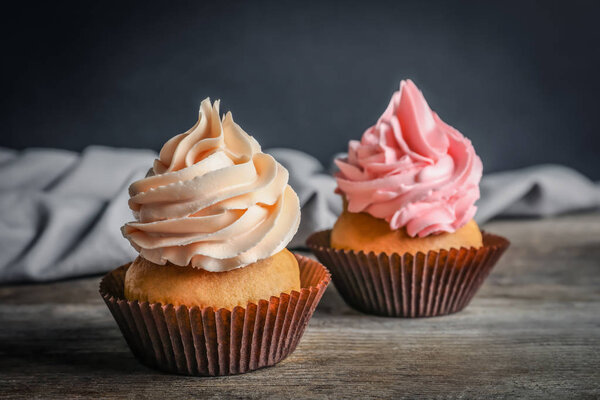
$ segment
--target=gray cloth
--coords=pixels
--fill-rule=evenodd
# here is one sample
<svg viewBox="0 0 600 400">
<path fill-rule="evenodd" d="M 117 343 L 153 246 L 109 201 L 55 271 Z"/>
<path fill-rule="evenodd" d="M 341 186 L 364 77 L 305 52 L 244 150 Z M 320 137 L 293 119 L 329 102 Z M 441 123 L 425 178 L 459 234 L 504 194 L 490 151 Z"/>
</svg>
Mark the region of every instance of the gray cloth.
<svg viewBox="0 0 600 400">
<path fill-rule="evenodd" d="M 80 154 L 63 150 L 45 149 L 30 149 L 18 152 L 0 147 L 0 283 L 23 281 L 46 281 L 104 272 L 133 259 L 136 253 L 120 233 L 120 226 L 133 218 L 127 204 L 129 183 L 144 176 L 156 156 L 154 152 L 146 150 L 118 149 L 92 146 Z M 600 206 L 600 187 L 570 168 L 553 165 L 545 165 L 520 170 L 486 175 L 481 184 L 482 194 L 476 219 L 482 223 L 496 216 L 544 216 Z M 307 236 L 314 231 L 331 227 L 341 209 L 341 200 L 334 193 L 335 181 L 316 159 L 304 153 L 289 149 L 274 149 L 268 152 L 276 157 L 290 172 L 290 183 L 299 195 L 302 207 L 302 220 L 299 231 L 289 247 L 302 247 Z"/>
</svg>

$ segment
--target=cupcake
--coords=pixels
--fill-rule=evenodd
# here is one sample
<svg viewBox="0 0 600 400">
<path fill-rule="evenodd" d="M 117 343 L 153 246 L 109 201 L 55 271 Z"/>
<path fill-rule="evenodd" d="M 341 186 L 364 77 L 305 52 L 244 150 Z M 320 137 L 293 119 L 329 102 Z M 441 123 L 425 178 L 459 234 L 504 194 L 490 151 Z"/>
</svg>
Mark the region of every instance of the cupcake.
<svg viewBox="0 0 600 400">
<path fill-rule="evenodd" d="M 134 261 L 107 274 L 101 282 L 100 291 L 135 356 L 145 364 L 168 372 L 206 376 L 237 374 L 272 365 L 280 361 L 294 350 L 329 281 L 329 272 L 318 262 L 292 253 L 285 248 L 296 232 L 301 218 L 298 196 L 288 184 L 288 171 L 271 156 L 262 152 L 258 143 L 233 121 L 231 112 L 220 118 L 218 101 L 213 104 L 207 99 L 201 103 L 199 120 L 190 130 L 167 141 L 146 177 L 131 184 L 129 204 L 136 220 L 123 225 L 122 233 L 140 254 Z"/>
<path fill-rule="evenodd" d="M 315 233 L 308 238 L 307 244 L 320 260 L 331 270 L 334 282 L 344 300 L 353 307 L 365 312 L 379 315 L 405 317 L 435 316 L 459 311 L 468 304 L 497 260 L 510 243 L 504 238 L 481 231 L 474 220 L 482 170 L 482 164 L 470 141 L 455 129 L 445 123 L 429 107 L 422 94 L 411 80 L 401 81 L 399 91 L 394 93 L 388 107 L 374 125 L 366 130 L 360 141 L 350 141 L 346 158 L 335 160 L 340 172 L 336 173 L 337 193 L 343 197 L 344 209 L 331 230 Z"/>
</svg>

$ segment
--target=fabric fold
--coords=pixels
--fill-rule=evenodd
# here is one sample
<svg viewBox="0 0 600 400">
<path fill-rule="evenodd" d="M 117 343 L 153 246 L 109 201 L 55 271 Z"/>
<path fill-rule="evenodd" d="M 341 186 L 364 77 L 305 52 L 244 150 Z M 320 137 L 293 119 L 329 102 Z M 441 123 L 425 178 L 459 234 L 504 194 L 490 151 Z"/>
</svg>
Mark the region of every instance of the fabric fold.
<svg viewBox="0 0 600 400">
<path fill-rule="evenodd" d="M 153 151 L 90 146 L 81 153 L 52 149 L 31 149 L 20 151 L 0 148 L 0 283 L 55 280 L 106 272 L 135 258 L 137 252 L 122 238 L 119 227 L 132 218 L 127 203 L 128 195 L 127 188 L 132 182 L 143 177 L 157 155 Z M 571 168 L 550 164 L 484 175 L 481 184 L 481 198 L 477 203 L 478 211 L 475 219 L 481 224 L 495 217 L 540 217 L 600 207 L 600 186 Z M 265 151 L 277 159 L 290 173 L 289 183 L 298 195 L 302 209 L 301 225 L 289 248 L 303 247 L 306 239 L 311 233 L 331 227 L 342 208 L 341 200 L 334 192 L 336 184 L 332 175 L 314 157 L 299 151 L 281 148 Z"/>
</svg>

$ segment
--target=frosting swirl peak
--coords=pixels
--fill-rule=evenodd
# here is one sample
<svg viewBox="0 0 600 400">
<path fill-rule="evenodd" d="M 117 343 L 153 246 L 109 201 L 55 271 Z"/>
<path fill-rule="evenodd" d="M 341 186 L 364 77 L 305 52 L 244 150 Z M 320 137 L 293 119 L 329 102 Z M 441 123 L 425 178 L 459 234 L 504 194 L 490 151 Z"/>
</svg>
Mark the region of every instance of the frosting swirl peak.
<svg viewBox="0 0 600 400">
<path fill-rule="evenodd" d="M 300 210 L 298 197 L 288 184 L 288 171 L 271 156 L 262 152 L 259 143 L 234 122 L 230 112 L 220 119 L 218 100 L 213 105 L 208 98 L 201 102 L 198 122 L 188 131 L 178 135 L 166 142 L 146 177 L 133 183 L 129 189 L 129 205 L 137 220 L 123 225 L 122 232 L 142 257 L 161 266 L 168 262 L 182 266 L 189 265 L 215 272 L 235 269 L 268 257 L 282 250 L 289 242 L 298 229 Z"/>
<path fill-rule="evenodd" d="M 347 159 L 335 160 L 340 170 L 336 177 L 339 191 L 346 196 L 349 212 L 366 212 L 377 218 L 385 219 L 393 230 L 405 227 L 408 235 L 421 237 L 442 232 L 454 232 L 472 219 L 476 211 L 475 202 L 479 197 L 479 183 L 482 173 L 482 164 L 470 141 L 455 129 L 445 123 L 431 110 L 422 94 L 411 80 L 401 81 L 399 91 L 394 93 L 388 107 L 375 125 L 366 130 L 360 141 L 350 141 Z"/>
</svg>

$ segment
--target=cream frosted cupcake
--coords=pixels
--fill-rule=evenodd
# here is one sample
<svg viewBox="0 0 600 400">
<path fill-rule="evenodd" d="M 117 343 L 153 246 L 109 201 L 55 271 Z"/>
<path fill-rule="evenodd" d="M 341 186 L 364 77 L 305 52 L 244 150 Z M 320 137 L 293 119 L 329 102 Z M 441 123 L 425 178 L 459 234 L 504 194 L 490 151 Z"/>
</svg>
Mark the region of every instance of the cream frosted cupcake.
<svg viewBox="0 0 600 400">
<path fill-rule="evenodd" d="M 322 265 L 303 257 L 294 255 L 285 248 L 296 232 L 300 218 L 299 198 L 288 184 L 288 171 L 271 156 L 262 152 L 258 143 L 233 121 L 231 112 L 220 118 L 218 101 L 213 104 L 207 99 L 201 103 L 199 120 L 190 130 L 171 139 L 164 145 L 147 176 L 131 185 L 129 205 L 136 219 L 122 227 L 123 234 L 140 254 L 137 259 L 107 275 L 101 285 L 101 291 L 135 355 L 145 363 L 172 372 L 200 375 L 225 375 L 244 372 L 276 363 L 293 351 L 329 280 L 328 272 Z"/>
<path fill-rule="evenodd" d="M 482 172 L 482 164 L 470 141 L 455 129 L 443 122 L 429 107 L 422 94 L 411 80 L 401 82 L 399 91 L 394 93 L 389 105 L 375 125 L 366 130 L 360 141 L 350 141 L 347 158 L 336 160 L 340 172 L 336 175 L 337 191 L 344 198 L 344 209 L 331 231 L 317 233 L 308 239 L 308 244 L 322 262 L 331 269 L 334 281 L 344 299 L 351 305 L 366 312 L 394 316 L 433 316 L 457 311 L 466 306 L 499 256 L 509 244 L 504 238 L 482 233 L 473 219 L 476 211 L 475 202 L 479 197 L 479 183 Z"/>
</svg>

